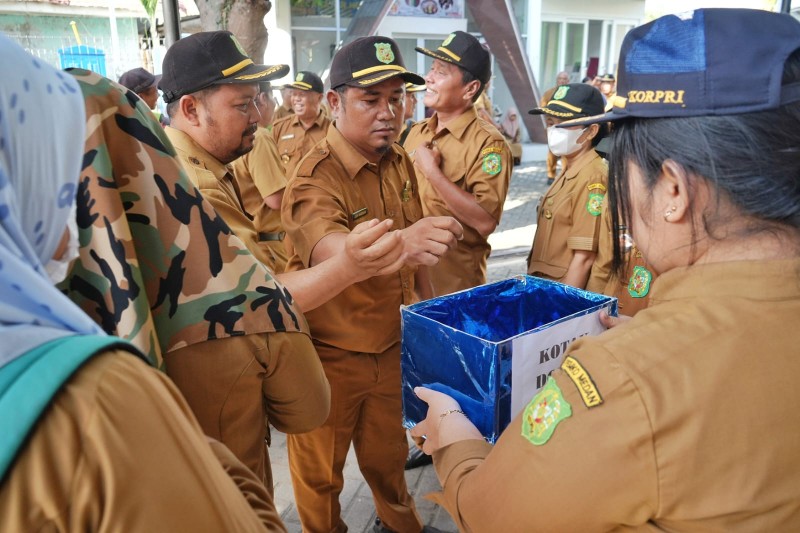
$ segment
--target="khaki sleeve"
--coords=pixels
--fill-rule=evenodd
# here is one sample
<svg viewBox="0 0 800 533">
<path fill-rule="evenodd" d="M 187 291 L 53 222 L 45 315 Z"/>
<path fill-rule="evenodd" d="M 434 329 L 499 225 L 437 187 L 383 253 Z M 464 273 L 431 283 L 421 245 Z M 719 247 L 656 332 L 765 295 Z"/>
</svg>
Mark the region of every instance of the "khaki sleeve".
<svg viewBox="0 0 800 533">
<path fill-rule="evenodd" d="M 634 384 L 604 350 L 573 350 L 572 355 L 582 363 L 599 390 L 604 402 L 590 409 L 586 407 L 576 386 L 566 374 L 557 369 L 553 376 L 571 410 L 571 415 L 558 423 L 549 439 L 536 446 L 523 434 L 524 410 L 509 424 L 492 450 L 479 441 L 464 441 L 450 445 L 435 453 L 434 460 L 443 491 L 439 499 L 462 531 L 518 531 L 522 528 L 527 531 L 609 531 L 622 524 L 632 526 L 645 524 L 658 510 L 658 478 L 650 420 Z"/>
<path fill-rule="evenodd" d="M 286 187 L 287 181 L 278 153 L 275 142 L 269 134 L 262 134 L 259 138 L 251 152 L 244 157 L 248 158 L 248 169 L 254 183 L 262 198 L 270 196 Z"/>
<path fill-rule="evenodd" d="M 283 226 L 297 254 L 307 269 L 310 265 L 310 260 L 313 249 L 320 240 L 331 232 L 349 233 L 350 229 L 346 207 L 337 189 L 322 179 L 297 177 L 290 181 L 284 194 L 281 215 Z"/>
<path fill-rule="evenodd" d="M 472 194 L 479 205 L 492 216 L 496 221 L 500 220 L 509 185 L 512 169 L 512 157 L 509 146 L 504 139 L 495 139 L 486 143 L 482 148 L 472 167 L 468 169 L 465 178 L 465 189 Z"/>
<path fill-rule="evenodd" d="M 613 257 L 613 244 L 612 240 L 613 236 L 611 229 L 611 219 L 606 202 L 602 209 L 598 241 L 597 255 L 593 263 L 589 279 L 587 283 L 586 289 L 593 292 L 603 293 L 611 276 L 611 265 Z"/>
<path fill-rule="evenodd" d="M 602 166 L 598 167 L 593 166 L 585 177 L 581 176 L 575 177 L 580 181 L 575 192 L 575 199 L 573 204 L 572 223 L 567 236 L 567 245 L 568 249 L 596 252 L 598 247 L 602 207 L 606 200 L 607 171 Z M 589 189 L 593 184 L 602 184 L 604 189 Z"/>
<path fill-rule="evenodd" d="M 15 464 L 13 471 L 0 490 L 0 531 L 98 531 L 106 529 L 132 531 L 285 531 L 270 498 L 254 477 L 238 486 L 222 467 L 181 395 L 167 377 L 126 352 L 109 352 L 92 359 L 71 378 L 53 401 Z M 246 477 L 248 473 L 240 470 L 237 475 Z"/>
<path fill-rule="evenodd" d="M 304 433 L 322 425 L 328 417 L 330 406 L 330 386 L 316 351 L 308 335 L 297 333 L 271 333 L 260 337 L 266 339 L 266 347 L 261 358 L 266 370 L 263 386 L 266 408 L 270 424 L 283 433 Z"/>
</svg>

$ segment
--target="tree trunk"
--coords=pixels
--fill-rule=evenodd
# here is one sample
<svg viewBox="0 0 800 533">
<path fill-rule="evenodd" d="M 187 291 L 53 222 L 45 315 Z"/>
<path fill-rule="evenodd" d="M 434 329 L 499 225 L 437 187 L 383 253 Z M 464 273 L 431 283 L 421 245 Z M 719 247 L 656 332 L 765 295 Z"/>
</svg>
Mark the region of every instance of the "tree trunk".
<svg viewBox="0 0 800 533">
<path fill-rule="evenodd" d="M 201 27 L 205 31 L 227 29 L 235 35 L 250 57 L 257 63 L 262 63 L 268 40 L 268 33 L 264 23 L 264 18 L 272 7 L 270 0 L 195 0 L 200 14 Z"/>
</svg>

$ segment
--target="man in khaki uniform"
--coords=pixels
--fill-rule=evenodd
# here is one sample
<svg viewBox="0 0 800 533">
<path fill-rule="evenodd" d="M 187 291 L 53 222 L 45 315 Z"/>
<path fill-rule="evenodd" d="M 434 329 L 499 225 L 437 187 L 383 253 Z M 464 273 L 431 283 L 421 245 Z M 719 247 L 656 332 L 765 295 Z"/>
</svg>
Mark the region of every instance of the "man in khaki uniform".
<svg viewBox="0 0 800 533">
<path fill-rule="evenodd" d="M 266 246 L 270 254 L 270 268 L 277 273 L 283 272 L 288 258 L 283 243 L 285 233 L 282 228 L 280 217 L 280 210 L 286 178 L 277 152 L 277 148 L 268 127 L 272 124 L 275 108 L 275 102 L 269 82 L 260 82 L 260 93 L 256 96 L 255 104 L 261 117 L 252 150 L 232 163 L 235 178 L 241 191 L 245 210 L 253 215 L 258 240 L 261 246 Z"/>
<path fill-rule="evenodd" d="M 453 252 L 444 257 L 431 272 L 435 295 L 442 295 L 486 283 L 486 264 L 491 248 L 487 240 L 499 222 L 508 188 L 512 167 L 512 156 L 503 136 L 494 126 L 478 119 L 474 104 L 491 75 L 489 54 L 471 34 L 458 31 L 449 36 L 436 51 L 417 47 L 418 52 L 434 57 L 433 64 L 425 79 L 427 89 L 423 101 L 426 106 L 436 111 L 432 117 L 414 125 L 403 146 L 414 160 L 420 185 L 420 194 L 425 216 L 454 216 L 464 227 L 464 237 Z"/>
<path fill-rule="evenodd" d="M 291 88 L 291 100 L 294 114 L 277 121 L 273 126 L 272 134 L 277 146 L 279 155 L 284 168 L 286 177 L 291 179 L 300 160 L 309 152 L 315 144 L 324 138 L 331 121 L 321 107 L 324 89 L 322 80 L 314 72 L 302 71 L 295 76 L 295 81 L 285 87 Z"/>
<path fill-rule="evenodd" d="M 570 83 L 570 74 L 566 71 L 562 71 L 557 74 L 556 79 L 556 85 L 545 91 L 540 101 L 540 107 L 546 107 L 558 87 Z M 546 161 L 546 167 L 548 183 L 552 183 L 555 179 L 556 175 L 556 170 L 559 157 L 554 154 L 548 149 Z M 562 158 L 562 167 L 565 163 Z"/>
<path fill-rule="evenodd" d="M 256 335 L 237 335 L 232 330 L 231 337 L 171 351 L 165 358 L 167 372 L 183 392 L 205 431 L 223 442 L 272 488 L 270 468 L 264 443 L 267 436 L 267 422 L 286 433 L 309 431 L 324 421 L 330 408 L 328 383 L 307 333 L 307 327 L 299 309 L 310 310 L 356 281 L 386 266 L 391 270 L 402 252 L 399 239 L 386 238 L 374 246 L 368 246 L 387 230 L 383 224 L 364 231 L 364 224 L 348 243 L 352 246 L 315 269 L 299 275 L 283 275 L 277 278 L 287 287 L 263 294 L 269 308 L 278 308 L 282 303 L 296 306 L 289 320 L 296 325 L 297 333 L 267 333 Z M 228 164 L 252 149 L 258 116 L 253 102 L 258 92 L 257 81 L 281 75 L 287 69 L 285 65 L 270 67 L 253 64 L 229 31 L 200 32 L 180 40 L 171 47 L 164 58 L 164 72 L 160 87 L 164 92 L 172 122 L 166 130 L 188 175 L 234 232 L 251 250 L 259 246 L 251 219 L 245 210 Z M 220 320 L 226 325 L 234 318 L 224 311 L 241 296 L 232 293 L 229 300 L 216 303 Z"/>
<path fill-rule="evenodd" d="M 243 335 L 191 346 L 165 355 L 167 372 L 181 389 L 205 431 L 223 442 L 272 489 L 272 477 L 265 445 L 267 421 L 283 431 L 306 431 L 321 423 L 329 404 L 329 392 L 325 377 L 315 363 L 316 353 L 305 335 L 276 333 L 267 335 Z M 263 262 L 268 258 L 259 246 L 251 217 L 244 211 L 238 186 L 227 164 L 251 149 L 255 130 L 253 99 L 257 92 L 257 80 L 283 76 L 287 69 L 285 65 L 270 67 L 252 64 L 231 33 L 221 31 L 199 33 L 176 42 L 165 56 L 160 87 L 164 92 L 172 125 L 165 129 L 190 179 L 252 253 Z M 300 379 L 311 385 L 301 393 L 291 390 Z"/>
<path fill-rule="evenodd" d="M 397 274 L 369 278 L 350 287 L 324 305 L 307 314 L 314 341 L 332 389 L 332 412 L 322 427 L 287 439 L 295 497 L 304 532 L 345 531 L 347 527 L 340 515 L 339 497 L 343 486 L 343 467 L 351 442 L 355 445 L 359 466 L 371 490 L 381 523 L 378 530 L 418 533 L 423 528 L 405 482 L 403 464 L 409 449 L 402 424 L 400 362 L 400 307 L 430 294 L 425 268 L 454 245 L 462 229 L 452 217 L 423 218 L 412 162 L 395 142 L 403 122 L 404 82 L 423 83 L 421 78 L 405 69 L 397 44 L 388 38 L 378 36 L 359 39 L 342 48 L 333 59 L 327 98 L 337 118 L 322 142 L 303 160 L 287 186 L 282 210 L 283 222 L 295 250 L 286 271 L 301 271 L 324 261 L 344 245 L 344 239 L 364 217 L 390 218 L 403 240 L 409 261 Z"/>
</svg>

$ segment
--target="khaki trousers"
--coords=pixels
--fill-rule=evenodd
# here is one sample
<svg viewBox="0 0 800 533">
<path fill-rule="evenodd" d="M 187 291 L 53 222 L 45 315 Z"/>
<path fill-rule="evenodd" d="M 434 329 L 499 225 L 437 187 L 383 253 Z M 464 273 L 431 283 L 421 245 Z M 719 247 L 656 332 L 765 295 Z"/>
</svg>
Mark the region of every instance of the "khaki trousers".
<svg viewBox="0 0 800 533">
<path fill-rule="evenodd" d="M 166 372 L 182 392 L 206 434 L 226 445 L 236 456 L 262 480 L 272 496 L 273 480 L 268 454 L 268 422 L 283 432 L 304 432 L 320 425 L 327 417 L 329 405 L 329 394 L 327 381 L 309 337 L 301 333 L 261 333 L 213 340 L 195 344 L 165 354 Z"/>
<path fill-rule="evenodd" d="M 359 468 L 372 492 L 377 512 L 384 527 L 402 533 L 418 533 L 423 527 L 405 483 L 404 468 L 408 447 L 402 421 L 399 342 L 381 354 L 355 353 L 319 343 L 315 344 L 331 386 L 331 411 L 327 421 L 319 428 L 308 433 L 287 436 L 290 468 L 297 507 L 305 533 L 344 532 L 348 528 L 341 518 L 339 498 L 343 487 L 343 468 L 351 442 L 354 446 Z"/>
</svg>

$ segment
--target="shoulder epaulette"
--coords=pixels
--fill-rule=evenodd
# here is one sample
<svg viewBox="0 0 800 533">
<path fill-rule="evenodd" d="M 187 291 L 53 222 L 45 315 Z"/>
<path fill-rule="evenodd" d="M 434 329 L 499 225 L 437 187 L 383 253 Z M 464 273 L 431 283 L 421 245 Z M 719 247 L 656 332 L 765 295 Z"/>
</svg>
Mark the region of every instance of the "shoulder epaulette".
<svg viewBox="0 0 800 533">
<path fill-rule="evenodd" d="M 330 154 L 327 146 L 318 145 L 314 149 L 307 154 L 300 162 L 297 168 L 296 173 L 297 177 L 311 177 L 316 166 Z"/>
</svg>

